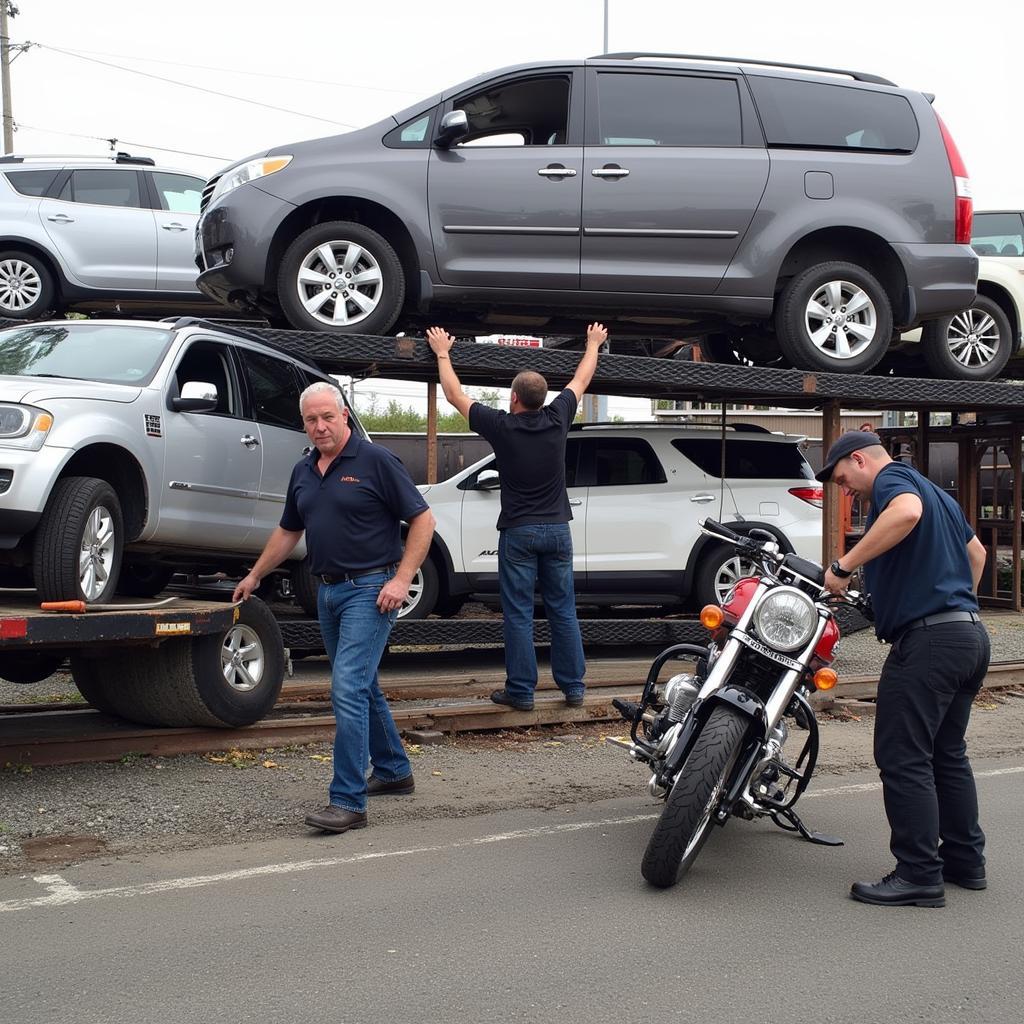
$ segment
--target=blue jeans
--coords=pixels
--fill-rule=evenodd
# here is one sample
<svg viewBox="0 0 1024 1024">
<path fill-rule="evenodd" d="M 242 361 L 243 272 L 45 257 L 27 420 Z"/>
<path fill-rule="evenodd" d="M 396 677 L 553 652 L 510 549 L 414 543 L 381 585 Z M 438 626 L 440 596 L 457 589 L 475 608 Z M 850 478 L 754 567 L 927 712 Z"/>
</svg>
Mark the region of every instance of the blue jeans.
<svg viewBox="0 0 1024 1024">
<path fill-rule="evenodd" d="M 534 524 L 499 530 L 498 564 L 505 647 L 506 691 L 515 700 L 531 704 L 537 683 L 537 663 L 534 642 L 534 591 L 538 581 L 551 633 L 551 668 L 555 682 L 567 696 L 583 695 L 585 663 L 574 597 L 572 541 L 569 524 Z"/>
<path fill-rule="evenodd" d="M 411 776 L 412 769 L 387 703 L 379 687 L 377 669 L 398 611 L 383 613 L 377 608 L 376 601 L 382 586 L 395 574 L 390 570 L 359 577 L 350 581 L 320 586 L 318 600 L 318 614 L 323 641 L 332 666 L 331 697 L 336 723 L 334 750 L 334 772 L 329 791 L 331 805 L 355 812 L 366 812 L 366 772 L 371 761 L 374 776 L 384 781 L 395 781 Z"/>
</svg>

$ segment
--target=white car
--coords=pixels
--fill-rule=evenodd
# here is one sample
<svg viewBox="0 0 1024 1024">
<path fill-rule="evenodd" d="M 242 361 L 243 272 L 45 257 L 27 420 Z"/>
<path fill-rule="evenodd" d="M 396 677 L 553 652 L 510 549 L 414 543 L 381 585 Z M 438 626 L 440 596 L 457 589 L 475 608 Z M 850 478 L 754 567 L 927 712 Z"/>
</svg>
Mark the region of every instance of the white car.
<svg viewBox="0 0 1024 1024">
<path fill-rule="evenodd" d="M 919 330 L 903 335 L 905 341 L 920 341 L 920 354 L 935 377 L 983 380 L 994 378 L 1005 368 L 1007 361 L 1019 352 L 1024 321 L 1024 216 L 1021 211 L 986 211 L 974 213 L 972 245 L 979 258 L 978 292 L 974 304 L 962 311 L 927 323 Z"/>
<path fill-rule="evenodd" d="M 769 433 L 761 427 L 736 425 L 728 429 L 725 446 L 725 480 L 722 476 L 722 445 L 718 430 L 682 424 L 580 424 L 571 429 L 566 446 L 566 478 L 572 514 L 575 580 L 578 604 L 605 606 L 636 604 L 675 607 L 721 601 L 738 577 L 747 573 L 732 550 L 710 542 L 699 531 L 698 522 L 709 516 L 745 533 L 758 527 L 777 537 L 783 550 L 820 562 L 822 489 L 798 447 L 799 438 Z M 496 603 L 498 592 L 497 557 L 500 471 L 492 454 L 442 483 L 421 486 L 437 522 L 433 548 L 415 584 L 404 618 L 454 614 L 470 594 Z"/>
</svg>

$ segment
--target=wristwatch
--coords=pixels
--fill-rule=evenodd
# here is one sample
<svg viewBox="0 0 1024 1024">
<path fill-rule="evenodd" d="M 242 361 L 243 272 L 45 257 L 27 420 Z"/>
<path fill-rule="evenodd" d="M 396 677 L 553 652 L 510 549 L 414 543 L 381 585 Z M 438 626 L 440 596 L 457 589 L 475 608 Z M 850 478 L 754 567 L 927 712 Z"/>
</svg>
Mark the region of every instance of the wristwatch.
<svg viewBox="0 0 1024 1024">
<path fill-rule="evenodd" d="M 838 559 L 836 559 L 830 564 L 829 569 L 835 576 L 841 579 L 845 579 L 850 578 L 853 574 L 853 572 L 842 569 Z"/>
</svg>

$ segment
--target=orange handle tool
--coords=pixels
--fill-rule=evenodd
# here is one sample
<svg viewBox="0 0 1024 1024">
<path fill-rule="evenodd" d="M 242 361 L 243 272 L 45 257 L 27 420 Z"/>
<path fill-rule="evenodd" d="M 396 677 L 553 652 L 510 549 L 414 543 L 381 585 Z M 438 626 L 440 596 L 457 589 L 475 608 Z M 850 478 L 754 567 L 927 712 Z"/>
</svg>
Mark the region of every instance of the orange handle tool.
<svg viewBox="0 0 1024 1024">
<path fill-rule="evenodd" d="M 86 602 L 79 600 L 69 600 L 67 601 L 56 601 L 42 602 L 40 606 L 41 610 L 52 611 L 82 613 L 86 612 L 87 608 Z"/>
</svg>

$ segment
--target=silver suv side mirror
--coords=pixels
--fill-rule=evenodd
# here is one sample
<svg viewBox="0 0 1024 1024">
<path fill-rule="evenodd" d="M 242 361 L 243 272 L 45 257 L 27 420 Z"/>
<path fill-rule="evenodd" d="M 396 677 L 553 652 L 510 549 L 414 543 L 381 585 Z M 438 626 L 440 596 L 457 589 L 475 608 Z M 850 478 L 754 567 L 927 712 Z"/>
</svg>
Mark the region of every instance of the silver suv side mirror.
<svg viewBox="0 0 1024 1024">
<path fill-rule="evenodd" d="M 208 382 L 188 381 L 182 385 L 180 397 L 173 398 L 171 403 L 174 410 L 181 412 L 210 412 L 216 409 L 218 402 L 218 393 L 216 385 Z"/>
<path fill-rule="evenodd" d="M 435 147 L 447 149 L 457 140 L 467 134 L 469 129 L 468 117 L 465 111 L 456 109 L 451 111 L 443 116 L 438 130 L 433 141 Z"/>
</svg>

